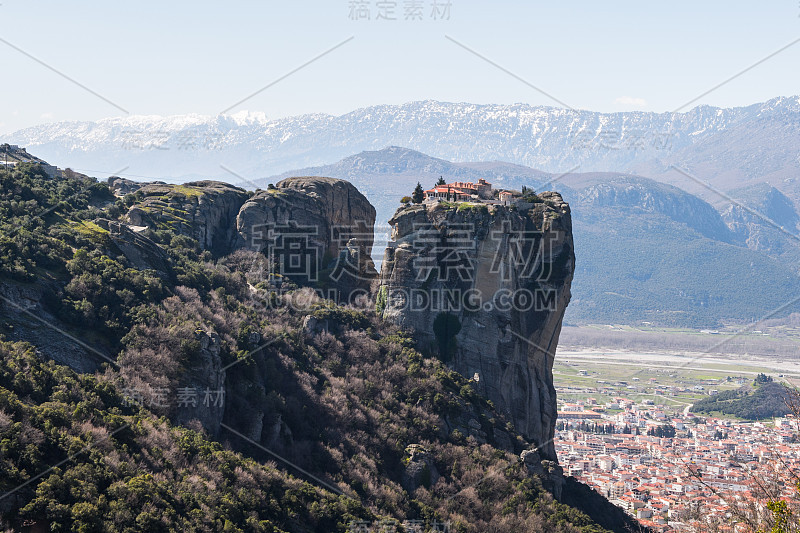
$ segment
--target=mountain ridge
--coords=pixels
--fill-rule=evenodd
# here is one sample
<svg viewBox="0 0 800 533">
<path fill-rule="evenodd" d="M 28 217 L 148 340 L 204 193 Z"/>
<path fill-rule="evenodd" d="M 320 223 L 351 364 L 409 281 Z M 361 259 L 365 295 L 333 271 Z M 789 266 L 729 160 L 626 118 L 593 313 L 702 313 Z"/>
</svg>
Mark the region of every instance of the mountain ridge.
<svg viewBox="0 0 800 533">
<path fill-rule="evenodd" d="M 682 185 L 688 191 L 711 195 L 696 183 L 670 169 L 675 163 L 726 191 L 764 177 L 746 156 L 749 149 L 760 145 L 771 163 L 768 180 L 796 200 L 800 197 L 800 186 L 792 180 L 800 170 L 800 161 L 788 151 L 785 139 L 795 137 L 800 131 L 800 96 L 789 96 L 736 108 L 697 107 L 682 113 L 632 111 L 607 113 L 520 104 L 500 105 L 425 101 L 362 108 L 337 116 L 320 113 L 273 119 L 257 113 L 212 116 L 184 115 L 170 117 L 142 116 L 105 119 L 95 122 L 66 122 L 33 127 L 7 135 L 11 142 L 28 146 L 53 163 L 109 171 L 127 165 L 139 175 L 162 173 L 162 179 L 226 176 L 220 164 L 250 176 L 268 176 L 295 168 L 323 165 L 365 150 L 376 150 L 399 145 L 453 161 L 504 160 L 556 173 L 579 167 L 586 171 L 611 171 L 643 174 L 660 181 Z M 735 168 L 724 168 L 713 156 L 723 150 L 735 151 Z M 759 135 L 753 135 L 753 126 L 758 125 Z"/>
</svg>

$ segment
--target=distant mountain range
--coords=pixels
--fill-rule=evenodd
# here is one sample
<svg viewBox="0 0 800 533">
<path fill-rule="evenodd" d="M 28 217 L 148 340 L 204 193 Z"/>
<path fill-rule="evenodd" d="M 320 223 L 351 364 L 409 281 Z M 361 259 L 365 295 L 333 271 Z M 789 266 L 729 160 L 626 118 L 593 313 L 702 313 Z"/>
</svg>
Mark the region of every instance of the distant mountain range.
<svg viewBox="0 0 800 533">
<path fill-rule="evenodd" d="M 250 179 L 308 166 L 326 164 L 359 152 L 380 150 L 388 146 L 403 146 L 451 161 L 505 161 L 555 173 L 572 170 L 634 173 L 679 186 L 714 203 L 723 203 L 721 198 L 696 181 L 670 168 L 672 164 L 724 191 L 765 181 L 797 201 L 800 197 L 800 96 L 791 96 L 739 108 L 701 106 L 684 113 L 623 112 L 607 113 L 520 104 L 508 105 L 483 105 L 429 101 L 367 107 L 339 116 L 313 114 L 271 120 L 262 114 L 245 112 L 234 115 L 135 116 L 90 122 L 62 122 L 33 127 L 10 134 L 6 141 L 26 146 L 54 164 L 113 174 L 126 166 L 132 177 L 144 176 L 173 181 L 204 177 L 231 178 L 220 164 Z"/>
</svg>

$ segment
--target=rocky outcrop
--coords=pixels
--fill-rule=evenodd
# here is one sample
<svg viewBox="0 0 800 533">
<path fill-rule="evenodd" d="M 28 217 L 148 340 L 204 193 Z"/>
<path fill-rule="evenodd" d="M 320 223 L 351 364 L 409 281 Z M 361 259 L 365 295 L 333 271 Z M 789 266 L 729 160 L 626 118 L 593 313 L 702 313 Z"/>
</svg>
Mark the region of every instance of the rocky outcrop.
<svg viewBox="0 0 800 533">
<path fill-rule="evenodd" d="M 199 349 L 197 355 L 192 361 L 192 365 L 182 377 L 177 400 L 174 410 L 174 418 L 176 423 L 185 425 L 197 419 L 208 434 L 215 438 L 219 435 L 225 409 L 225 384 L 226 374 L 220 354 L 221 350 L 221 339 L 216 333 L 210 332 L 198 331 L 195 336 L 199 343 Z"/>
<path fill-rule="evenodd" d="M 78 333 L 72 335 L 70 326 L 48 311 L 48 306 L 44 305 L 48 288 L 44 279 L 33 283 L 20 283 L 4 279 L 0 284 L 0 323 L 3 333 L 9 340 L 29 342 L 49 358 L 60 364 L 66 365 L 78 372 L 91 373 L 95 371 L 105 362 L 113 362 L 113 352 L 99 342 L 88 343 L 80 338 Z"/>
<path fill-rule="evenodd" d="M 542 480 L 543 487 L 554 495 L 556 499 L 561 500 L 563 489 L 566 483 L 563 473 L 563 469 L 557 462 L 549 460 L 543 460 L 536 450 L 526 450 L 521 453 L 520 459 L 530 475 L 535 476 Z"/>
<path fill-rule="evenodd" d="M 146 226 L 152 229 L 171 228 L 198 241 L 203 249 L 211 251 L 216 257 L 231 252 L 237 239 L 235 221 L 241 207 L 250 195 L 242 189 L 225 183 L 211 181 L 198 181 L 181 185 L 147 184 L 138 189 L 137 193 L 142 194 L 143 200 L 131 207 L 126 216 L 132 226 Z"/>
<path fill-rule="evenodd" d="M 464 376 L 475 379 L 477 388 L 511 419 L 521 433 L 536 444 L 543 460 L 557 460 L 552 441 L 557 413 L 552 367 L 563 315 L 569 301 L 574 262 L 570 209 L 558 193 L 542 193 L 534 203 L 514 206 L 431 204 L 414 205 L 401 208 L 390 221 L 394 231 L 384 258 L 377 298 L 378 310 L 384 318 L 414 331 L 419 347 L 436 353 Z"/>
<path fill-rule="evenodd" d="M 375 210 L 366 198 L 349 181 L 320 177 L 298 177 L 283 180 L 274 188 L 257 193 L 242 206 L 236 221 L 238 239 L 237 246 L 262 251 L 272 259 L 279 274 L 303 285 L 314 285 L 322 289 L 331 288 L 339 291 L 346 298 L 357 289 L 366 292 L 377 274 L 371 259 Z"/>
<path fill-rule="evenodd" d="M 110 189 L 115 196 L 122 197 L 134 193 L 144 186 L 146 184 L 143 183 L 116 176 L 110 176 L 107 180 Z M 166 185 L 166 183 L 164 182 L 155 181 L 157 182 L 148 182 L 152 185 Z"/>
<path fill-rule="evenodd" d="M 797 241 L 789 236 L 796 235 L 800 217 L 792 201 L 777 189 L 764 183 L 734 191 L 733 197 L 741 200 L 726 206 L 721 212 L 722 219 L 735 236 L 737 242 L 753 250 L 776 256 L 789 252 L 797 253 Z M 791 261 L 792 256 L 783 258 Z"/>
<path fill-rule="evenodd" d="M 168 257 L 165 251 L 150 239 L 134 231 L 126 224 L 101 218 L 94 221 L 99 226 L 108 231 L 111 242 L 116 246 L 134 268 L 142 270 L 154 270 L 166 276 L 171 271 Z"/>
<path fill-rule="evenodd" d="M 599 208 L 616 208 L 635 209 L 642 213 L 654 213 L 663 215 L 696 231 L 700 234 L 711 239 L 732 243 L 733 237 L 715 209 L 708 203 L 676 187 L 640 177 L 609 175 L 603 182 L 582 189 L 578 196 L 578 201 L 582 208 L 595 211 Z"/>
<path fill-rule="evenodd" d="M 437 482 L 440 476 L 430 453 L 422 446 L 418 444 L 412 444 L 406 447 L 404 461 L 405 468 L 402 477 L 401 484 L 408 492 L 412 492 L 420 487 L 424 487 L 428 489 Z"/>
<path fill-rule="evenodd" d="M 210 181 L 193 182 L 182 185 L 140 184 L 119 178 L 110 179 L 109 184 L 117 195 L 134 192 L 141 199 L 129 209 L 125 219 L 134 231 L 146 228 L 156 230 L 169 228 L 197 240 L 203 248 L 218 257 L 244 247 L 257 250 L 269 256 L 275 266 L 275 272 L 265 273 L 272 281 L 286 277 L 301 285 L 312 285 L 324 291 L 328 288 L 339 302 L 356 294 L 367 295 L 377 274 L 371 258 L 376 211 L 363 195 L 348 181 L 322 177 L 299 177 L 282 180 L 274 187 L 253 194 L 227 184 Z"/>
</svg>

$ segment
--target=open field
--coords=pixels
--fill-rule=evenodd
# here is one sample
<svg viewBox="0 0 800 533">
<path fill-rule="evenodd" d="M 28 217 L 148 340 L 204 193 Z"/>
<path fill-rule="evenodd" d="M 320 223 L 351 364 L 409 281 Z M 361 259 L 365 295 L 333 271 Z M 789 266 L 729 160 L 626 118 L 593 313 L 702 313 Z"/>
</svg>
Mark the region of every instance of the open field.
<svg viewBox="0 0 800 533">
<path fill-rule="evenodd" d="M 765 321 L 756 325 L 745 326 L 733 325 L 715 330 L 697 330 L 670 328 L 657 328 L 644 324 L 639 326 L 609 325 L 563 326 L 560 342 L 560 347 L 564 349 L 577 350 L 589 347 L 593 349 L 606 348 L 617 351 L 688 353 L 706 354 L 728 358 L 735 356 L 777 358 L 783 361 L 792 360 L 800 361 L 800 327 L 793 320 L 780 322 Z"/>
<path fill-rule="evenodd" d="M 652 400 L 654 404 L 682 411 L 696 401 L 714 392 L 735 389 L 751 381 L 759 373 L 770 375 L 779 381 L 796 386 L 800 385 L 800 359 L 780 360 L 779 357 L 710 354 L 665 350 L 661 352 L 651 351 L 643 352 L 613 349 L 570 348 L 562 345 L 557 352 L 553 370 L 555 384 L 561 401 L 572 402 L 594 397 L 601 405 L 618 396 L 636 401 Z"/>
</svg>

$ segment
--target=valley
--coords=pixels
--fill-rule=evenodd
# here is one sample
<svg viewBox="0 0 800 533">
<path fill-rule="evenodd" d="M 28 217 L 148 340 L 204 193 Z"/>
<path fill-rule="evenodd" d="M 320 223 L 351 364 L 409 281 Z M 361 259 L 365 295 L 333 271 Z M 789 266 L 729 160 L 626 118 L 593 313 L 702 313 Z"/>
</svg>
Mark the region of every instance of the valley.
<svg viewBox="0 0 800 533">
<path fill-rule="evenodd" d="M 678 353 L 674 352 L 648 353 L 629 351 L 599 350 L 595 348 L 573 349 L 562 347 L 558 350 L 554 366 L 554 381 L 561 400 L 568 402 L 584 400 L 589 396 L 609 399 L 622 396 L 637 400 L 662 398 L 674 405 L 689 405 L 714 393 L 729 390 L 734 390 L 751 381 L 759 374 L 763 373 L 791 386 L 800 386 L 800 362 L 778 358 L 739 356 L 724 357 L 699 353 Z"/>
<path fill-rule="evenodd" d="M 619 351 L 631 353 L 687 353 L 697 354 L 705 360 L 715 357 L 732 357 L 743 360 L 763 358 L 792 365 L 800 356 L 800 332 L 795 324 L 796 316 L 786 320 L 763 321 L 754 324 L 722 326 L 718 329 L 667 328 L 650 325 L 622 325 L 598 324 L 582 326 L 567 324 L 562 330 L 561 349 L 580 349 L 584 347 L 604 348 L 613 353 Z"/>
<path fill-rule="evenodd" d="M 758 420 L 744 419 L 729 412 L 707 411 L 698 407 L 720 397 L 753 387 L 754 380 L 776 380 L 760 387 L 800 384 L 800 361 L 776 358 L 666 351 L 654 353 L 614 350 L 572 349 L 561 347 L 557 353 L 553 373 L 559 400 L 559 419 L 555 440 L 560 462 L 568 472 L 623 509 L 653 531 L 691 531 L 705 523 L 724 525 L 732 519 L 747 516 L 756 501 L 752 496 L 775 478 L 773 464 L 796 473 L 800 467 L 800 444 L 796 439 L 798 422 L 781 398 L 771 403 L 765 396 L 753 401 L 742 412 L 764 412 Z M 779 487 L 777 492 L 790 500 L 793 496 L 789 487 Z M 732 511 L 727 502 L 736 500 L 741 509 Z"/>
</svg>

